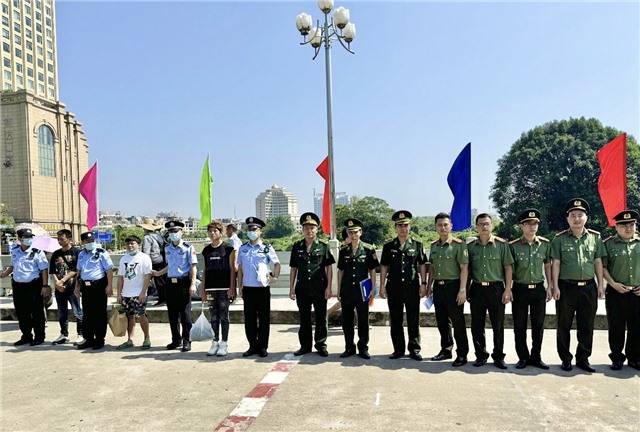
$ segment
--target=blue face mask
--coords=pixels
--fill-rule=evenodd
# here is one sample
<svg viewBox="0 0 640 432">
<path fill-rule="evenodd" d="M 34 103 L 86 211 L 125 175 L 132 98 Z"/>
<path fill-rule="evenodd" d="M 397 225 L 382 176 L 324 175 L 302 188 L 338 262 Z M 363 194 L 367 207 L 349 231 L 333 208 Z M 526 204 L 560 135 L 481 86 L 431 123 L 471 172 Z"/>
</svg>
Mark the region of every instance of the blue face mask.
<svg viewBox="0 0 640 432">
<path fill-rule="evenodd" d="M 93 251 L 94 250 L 96 246 L 95 242 L 93 242 L 85 244 L 85 249 L 89 251 Z"/>
<path fill-rule="evenodd" d="M 26 237 L 28 238 L 24 238 L 20 241 L 26 246 L 31 246 L 33 243 L 33 238 L 31 237 Z"/>
<path fill-rule="evenodd" d="M 138 253 L 138 249 L 133 249 L 135 250 L 128 251 L 128 254 L 134 256 L 132 255 L 136 255 Z"/>
<path fill-rule="evenodd" d="M 170 233 L 169 236 L 168 235 L 170 241 L 174 242 L 178 242 L 180 239 L 180 237 L 178 233 Z"/>
<path fill-rule="evenodd" d="M 259 233 L 256 231 L 248 231 L 247 234 L 248 238 L 253 241 L 259 238 Z"/>
</svg>

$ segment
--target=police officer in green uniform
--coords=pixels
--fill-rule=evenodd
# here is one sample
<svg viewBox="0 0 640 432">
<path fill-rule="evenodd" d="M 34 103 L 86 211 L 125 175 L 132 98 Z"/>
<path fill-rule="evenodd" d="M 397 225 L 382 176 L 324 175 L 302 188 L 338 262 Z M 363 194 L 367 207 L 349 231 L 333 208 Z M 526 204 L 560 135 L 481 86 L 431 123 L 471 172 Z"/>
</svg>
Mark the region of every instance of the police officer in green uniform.
<svg viewBox="0 0 640 432">
<path fill-rule="evenodd" d="M 518 218 L 519 225 L 523 233 L 521 237 L 510 242 L 510 246 L 514 261 L 513 267 L 512 310 L 516 350 L 519 360 L 516 365 L 516 369 L 524 369 L 528 364 L 545 370 L 550 368 L 541 359 L 541 350 L 546 312 L 546 302 L 551 299 L 551 243 L 545 238 L 537 235 L 541 215 L 539 210 L 531 208 L 521 212 Z M 527 342 L 527 322 L 530 309 L 532 349 L 530 354 Z M 545 279 L 548 285 L 545 289 Z"/>
<path fill-rule="evenodd" d="M 381 257 L 380 290 L 380 297 L 388 300 L 392 343 L 394 350 L 389 358 L 396 359 L 403 357 L 405 352 L 405 340 L 403 326 L 403 310 L 406 309 L 408 340 L 407 348 L 412 359 L 420 361 L 422 357 L 420 353 L 419 311 L 420 303 L 420 297 L 424 297 L 427 291 L 426 270 L 427 259 L 421 242 L 411 238 L 409 234 L 412 215 L 408 210 L 399 210 L 392 215 L 392 219 L 395 224 L 396 238 L 384 244 Z"/>
<path fill-rule="evenodd" d="M 606 302 L 609 342 L 611 352 L 609 356 L 612 361 L 611 369 L 620 371 L 626 358 L 630 367 L 640 370 L 640 237 L 636 231 L 638 212 L 631 210 L 626 210 L 617 214 L 614 218 L 617 234 L 605 240 L 604 244 L 607 254 L 603 259 L 604 271 L 604 277 L 608 284 L 606 291 Z M 627 331 L 626 348 L 624 355 L 623 350 L 625 342 L 625 326 Z"/>
<path fill-rule="evenodd" d="M 312 339 L 311 306 L 315 313 L 315 347 L 319 355 L 323 357 L 328 357 L 326 341 L 328 333 L 327 310 L 327 301 L 332 295 L 331 285 L 332 281 L 332 265 L 336 262 L 326 242 L 320 241 L 317 237 L 318 226 L 320 222 L 319 216 L 311 212 L 306 212 L 300 218 L 300 223 L 303 228 L 304 238 L 293 245 L 290 260 L 290 298 L 297 301 L 300 318 L 300 328 L 298 334 L 301 348 L 293 353 L 298 356 L 311 352 Z"/>
<path fill-rule="evenodd" d="M 592 352 L 593 333 L 598 297 L 604 298 L 603 281 L 603 267 L 602 260 L 606 252 L 599 232 L 585 228 L 590 208 L 588 202 L 580 198 L 574 198 L 566 204 L 565 211 L 570 228 L 557 234 L 551 245 L 553 291 L 552 295 L 556 302 L 557 330 L 557 351 L 562 362 L 561 367 L 564 371 L 572 370 L 572 355 L 570 351 L 570 332 L 575 315 L 576 318 L 578 344 L 576 354 L 576 366 L 588 372 L 595 372 L 588 359 Z"/>
<path fill-rule="evenodd" d="M 433 295 L 437 325 L 440 335 L 440 352 L 430 360 L 439 361 L 452 358 L 452 352 L 454 341 L 452 334 L 452 325 L 457 347 L 457 356 L 452 365 L 456 367 L 466 364 L 469 348 L 464 315 L 464 304 L 466 300 L 466 290 L 468 275 L 468 251 L 465 242 L 450 235 L 453 227 L 449 213 L 438 213 L 435 218 L 435 228 L 440 238 L 431 244 L 430 257 L 428 296 Z"/>
<path fill-rule="evenodd" d="M 510 302 L 512 298 L 511 288 L 513 259 L 507 241 L 492 234 L 492 220 L 489 214 L 483 213 L 476 216 L 476 228 L 479 234 L 479 238 L 467 244 L 470 261 L 470 276 L 472 280 L 469 292 L 469 301 L 471 305 L 472 325 L 472 337 L 477 359 L 474 363 L 475 368 L 485 365 L 488 359 L 489 355 L 486 349 L 485 328 L 486 315 L 488 311 L 493 333 L 494 348 L 491 355 L 497 368 L 502 369 L 508 369 L 504 360 L 504 327 L 505 305 Z"/>
<path fill-rule="evenodd" d="M 357 351 L 354 342 L 354 309 L 357 313 L 358 321 L 358 348 L 359 356 L 364 359 L 371 359 L 368 351 L 369 331 L 369 301 L 374 295 L 373 288 L 368 298 L 363 299 L 360 283 L 368 278 L 374 287 L 376 280 L 376 269 L 379 265 L 375 250 L 371 245 L 360 241 L 363 225 L 361 221 L 355 218 L 345 220 L 344 225 L 351 242 L 340 248 L 338 262 L 338 289 L 337 296 L 342 306 L 342 325 L 345 341 L 345 350 L 339 357 L 344 358 L 354 355 Z"/>
</svg>

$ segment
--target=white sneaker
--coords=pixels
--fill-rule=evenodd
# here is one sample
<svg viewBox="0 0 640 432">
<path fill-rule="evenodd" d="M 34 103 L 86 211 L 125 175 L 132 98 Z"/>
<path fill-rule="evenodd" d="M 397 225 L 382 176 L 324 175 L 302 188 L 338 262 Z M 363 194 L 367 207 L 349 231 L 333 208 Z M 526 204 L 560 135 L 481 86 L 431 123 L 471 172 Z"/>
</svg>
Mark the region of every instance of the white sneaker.
<svg viewBox="0 0 640 432">
<path fill-rule="evenodd" d="M 212 344 L 210 349 L 207 354 L 207 356 L 214 356 L 218 353 L 219 347 L 219 343 L 216 341 L 212 341 Z"/>
<path fill-rule="evenodd" d="M 86 342 L 85 338 L 82 335 L 78 335 L 78 336 L 75 342 L 74 341 L 74 345 L 80 345 Z"/>
<path fill-rule="evenodd" d="M 226 341 L 221 341 L 223 342 L 220 342 L 218 351 L 217 352 L 217 356 L 219 356 L 221 357 L 226 355 L 228 351 L 228 345 Z"/>
<path fill-rule="evenodd" d="M 67 343 L 69 342 L 69 338 L 66 336 L 62 334 L 60 334 L 60 336 L 51 343 L 54 345 L 55 345 Z"/>
</svg>

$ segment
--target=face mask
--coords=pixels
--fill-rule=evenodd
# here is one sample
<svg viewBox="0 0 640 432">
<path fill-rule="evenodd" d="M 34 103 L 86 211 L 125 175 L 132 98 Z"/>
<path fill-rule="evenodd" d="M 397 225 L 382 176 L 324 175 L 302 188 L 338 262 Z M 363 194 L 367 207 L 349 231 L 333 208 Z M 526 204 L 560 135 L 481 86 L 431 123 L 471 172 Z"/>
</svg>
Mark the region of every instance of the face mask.
<svg viewBox="0 0 640 432">
<path fill-rule="evenodd" d="M 259 238 L 259 233 L 256 231 L 248 231 L 247 234 L 248 238 L 253 241 Z"/>
<path fill-rule="evenodd" d="M 85 244 L 85 249 L 89 251 L 90 251 L 94 250 L 96 246 L 95 242 L 93 242 Z"/>
<path fill-rule="evenodd" d="M 169 236 L 169 240 L 173 242 L 176 242 L 180 240 L 180 237 L 178 233 L 170 233 Z"/>
<path fill-rule="evenodd" d="M 134 256 L 132 255 L 136 255 L 138 253 L 138 249 L 133 249 L 135 250 L 128 251 L 128 254 Z"/>
<path fill-rule="evenodd" d="M 27 246 L 31 246 L 33 243 L 33 238 L 29 238 L 29 237 L 27 238 L 23 238 L 21 242 L 25 245 Z"/>
</svg>

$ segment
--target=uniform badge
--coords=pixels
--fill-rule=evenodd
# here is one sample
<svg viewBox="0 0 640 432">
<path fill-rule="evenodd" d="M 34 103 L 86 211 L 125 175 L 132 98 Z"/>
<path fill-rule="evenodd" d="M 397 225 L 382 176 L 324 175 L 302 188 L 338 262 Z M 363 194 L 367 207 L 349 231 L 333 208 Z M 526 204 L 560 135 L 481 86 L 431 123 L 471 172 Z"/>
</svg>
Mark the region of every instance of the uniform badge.
<svg viewBox="0 0 640 432">
<path fill-rule="evenodd" d="M 631 219 L 631 215 L 630 213 L 626 213 L 623 215 L 623 219 Z"/>
<path fill-rule="evenodd" d="M 464 256 L 468 256 L 468 251 L 466 248 L 463 252 Z"/>
<path fill-rule="evenodd" d="M 173 221 L 169 223 L 170 228 L 171 227 L 174 227 L 175 225 L 175 224 Z"/>
<path fill-rule="evenodd" d="M 581 201 L 579 200 L 575 200 L 577 201 L 574 201 L 573 205 L 575 206 L 579 206 L 581 205 Z"/>
<path fill-rule="evenodd" d="M 405 214 L 401 212 L 399 215 L 399 218 L 405 218 Z"/>
<path fill-rule="evenodd" d="M 529 217 L 533 217 L 531 218 L 535 217 L 535 212 L 529 212 Z"/>
<path fill-rule="evenodd" d="M 253 223 L 253 217 L 250 217 L 249 219 L 249 223 Z"/>
<path fill-rule="evenodd" d="M 312 216 L 311 215 L 307 215 L 306 220 L 308 221 L 312 220 Z"/>
<path fill-rule="evenodd" d="M 353 221 L 351 220 L 349 220 L 347 224 L 349 226 L 353 226 Z"/>
</svg>

